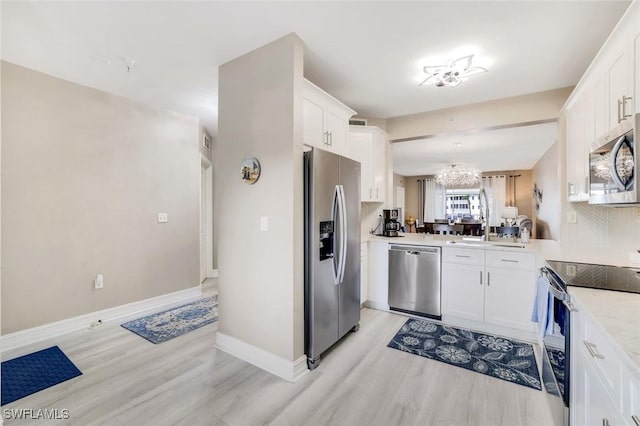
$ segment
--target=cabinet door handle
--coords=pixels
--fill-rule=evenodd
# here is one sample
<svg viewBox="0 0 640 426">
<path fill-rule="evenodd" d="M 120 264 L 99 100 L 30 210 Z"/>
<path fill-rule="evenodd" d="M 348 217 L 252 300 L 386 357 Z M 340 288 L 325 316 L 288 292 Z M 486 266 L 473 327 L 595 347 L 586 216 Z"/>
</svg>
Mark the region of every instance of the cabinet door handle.
<svg viewBox="0 0 640 426">
<path fill-rule="evenodd" d="M 370 192 L 369 197 L 371 200 L 373 198 L 372 193 L 372 188 L 370 188 Z"/>
<path fill-rule="evenodd" d="M 323 132 L 323 137 L 324 135 L 323 140 L 324 138 L 323 144 L 328 146 L 329 142 L 328 141 L 328 131 L 324 131 L 326 132 Z"/>
<path fill-rule="evenodd" d="M 487 286 L 490 286 L 490 272 L 487 272 Z"/>
<path fill-rule="evenodd" d="M 570 196 L 575 194 L 574 191 L 574 185 L 570 182 L 568 182 L 568 195 L 570 195 Z"/>
<path fill-rule="evenodd" d="M 635 423 L 638 426 L 640 426 L 640 417 L 636 416 L 637 415 L 632 415 L 632 419 Z"/>
<path fill-rule="evenodd" d="M 483 275 L 482 271 L 478 271 L 480 272 L 480 285 L 484 284 L 483 283 Z"/>
<path fill-rule="evenodd" d="M 633 97 L 628 97 L 623 95 L 622 102 L 622 120 L 625 120 L 633 116 L 631 115 L 633 114 L 627 114 L 626 111 L 626 107 L 627 101 L 631 100 L 632 98 Z"/>
<path fill-rule="evenodd" d="M 609 420 L 607 418 L 603 418 L 602 425 L 605 426 L 610 426 Z"/>
<path fill-rule="evenodd" d="M 332 141 L 333 142 L 332 132 L 328 132 L 328 136 L 329 146 L 332 146 L 333 145 Z"/>
<path fill-rule="evenodd" d="M 501 259 L 502 262 L 517 263 L 519 263 L 519 260 L 505 259 Z"/>
<path fill-rule="evenodd" d="M 456 254 L 455 257 L 464 258 L 469 258 L 472 256 L 468 255 L 462 255 Z"/>
<path fill-rule="evenodd" d="M 618 113 L 617 120 L 618 125 L 620 123 L 624 120 L 621 118 L 622 114 L 622 105 L 623 103 L 621 99 L 618 99 L 617 102 L 617 115 Z"/>
<path fill-rule="evenodd" d="M 605 357 L 597 352 L 596 353 L 595 347 L 596 349 L 597 345 L 586 340 L 582 341 L 587 348 L 590 354 L 593 358 L 604 359 L 605 359 Z"/>
</svg>

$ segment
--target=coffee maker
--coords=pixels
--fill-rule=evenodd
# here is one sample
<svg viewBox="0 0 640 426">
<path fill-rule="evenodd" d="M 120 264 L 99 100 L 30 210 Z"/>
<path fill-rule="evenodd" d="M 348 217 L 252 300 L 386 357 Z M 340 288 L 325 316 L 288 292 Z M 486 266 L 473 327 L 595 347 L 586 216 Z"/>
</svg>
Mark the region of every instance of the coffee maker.
<svg viewBox="0 0 640 426">
<path fill-rule="evenodd" d="M 383 236 L 390 237 L 399 237 L 398 231 L 400 231 L 401 225 L 399 215 L 399 209 L 383 209 Z"/>
</svg>

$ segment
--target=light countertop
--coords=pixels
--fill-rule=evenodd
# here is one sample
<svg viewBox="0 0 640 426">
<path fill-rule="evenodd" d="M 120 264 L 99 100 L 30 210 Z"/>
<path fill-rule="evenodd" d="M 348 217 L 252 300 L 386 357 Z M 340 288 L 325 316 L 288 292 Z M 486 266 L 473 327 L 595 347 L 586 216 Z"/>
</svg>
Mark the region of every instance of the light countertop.
<svg viewBox="0 0 640 426">
<path fill-rule="evenodd" d="M 462 240 L 461 236 L 420 234 L 416 233 L 404 233 L 402 238 L 394 238 L 369 235 L 365 237 L 372 242 L 377 241 L 398 244 L 407 244 L 462 248 L 519 251 L 535 252 L 542 265 L 542 260 L 550 260 L 640 268 L 639 257 L 633 256 L 626 252 L 610 249 L 594 248 L 562 244 L 552 240 L 538 240 L 532 239 L 522 248 L 499 247 L 492 244 L 480 245 L 473 245 L 451 244 L 446 242 L 453 240 Z M 629 293 L 569 286 L 569 291 L 602 327 L 629 357 L 636 366 L 640 369 L 640 294 Z"/>
<path fill-rule="evenodd" d="M 577 298 L 579 304 L 587 310 L 591 315 L 628 356 L 639 369 L 640 367 L 640 294 L 568 286 L 568 290 L 572 298 Z"/>
</svg>

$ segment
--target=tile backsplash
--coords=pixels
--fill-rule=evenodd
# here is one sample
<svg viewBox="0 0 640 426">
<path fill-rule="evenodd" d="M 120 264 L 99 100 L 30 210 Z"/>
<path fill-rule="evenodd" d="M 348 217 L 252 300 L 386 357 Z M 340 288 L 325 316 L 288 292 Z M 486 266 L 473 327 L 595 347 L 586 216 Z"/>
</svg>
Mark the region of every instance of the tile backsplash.
<svg viewBox="0 0 640 426">
<path fill-rule="evenodd" d="M 563 223 L 560 239 L 563 243 L 593 247 L 608 248 L 630 252 L 640 251 L 640 208 L 633 207 L 617 208 L 598 206 L 585 203 L 565 203 Z M 573 211 L 577 214 L 577 222 L 574 224 L 567 221 L 568 214 Z"/>
<path fill-rule="evenodd" d="M 378 226 L 379 222 L 379 217 L 382 213 L 383 205 L 380 203 L 368 203 L 364 202 L 366 203 L 361 203 L 361 238 L 366 239 L 372 229 L 374 229 Z M 380 228 L 379 232 L 383 231 Z"/>
</svg>

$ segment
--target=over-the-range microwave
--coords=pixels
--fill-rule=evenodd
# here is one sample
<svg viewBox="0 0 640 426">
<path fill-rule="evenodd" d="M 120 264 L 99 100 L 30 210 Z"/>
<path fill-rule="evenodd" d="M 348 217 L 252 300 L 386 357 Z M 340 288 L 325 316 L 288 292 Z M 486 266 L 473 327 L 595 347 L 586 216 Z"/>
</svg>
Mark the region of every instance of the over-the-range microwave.
<svg viewBox="0 0 640 426">
<path fill-rule="evenodd" d="M 625 120 L 615 128 L 595 141 L 591 147 L 589 158 L 589 203 L 622 206 L 640 204 L 640 184 L 637 173 L 640 167 L 640 158 L 635 149 L 635 143 L 638 139 L 638 131 L 640 127 L 640 112 L 629 120 Z"/>
</svg>

